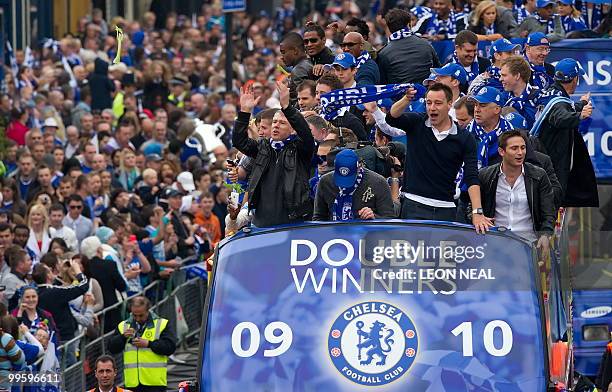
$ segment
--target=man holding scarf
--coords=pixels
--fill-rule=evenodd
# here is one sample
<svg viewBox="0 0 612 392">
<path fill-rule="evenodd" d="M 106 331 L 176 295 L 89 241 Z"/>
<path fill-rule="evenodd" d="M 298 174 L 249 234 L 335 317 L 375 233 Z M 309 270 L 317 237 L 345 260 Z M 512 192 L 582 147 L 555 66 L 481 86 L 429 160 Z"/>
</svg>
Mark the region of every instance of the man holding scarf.
<svg viewBox="0 0 612 392">
<path fill-rule="evenodd" d="M 308 220 L 312 212 L 308 183 L 312 159 L 315 149 L 315 143 L 308 124 L 296 108 L 290 105 L 289 96 L 289 88 L 282 82 L 277 82 L 277 88 L 282 109 L 273 116 L 271 139 L 252 140 L 248 137 L 247 132 L 252 109 L 259 103 L 259 98 L 254 98 L 252 89 L 243 90 L 240 99 L 240 111 L 236 120 L 232 143 L 238 150 L 254 159 L 255 163 L 249 182 L 249 210 L 254 212 L 253 224 L 260 227 L 266 227 Z"/>
<path fill-rule="evenodd" d="M 390 189 L 384 177 L 366 168 L 361 164 L 355 151 L 348 149 L 344 149 L 336 155 L 334 163 L 334 171 L 321 176 L 316 192 L 313 221 L 346 221 L 356 219 L 362 219 L 367 220 L 381 218 L 394 218 L 394 210 Z"/>
<path fill-rule="evenodd" d="M 414 35 L 409 26 L 410 22 L 410 12 L 401 9 L 393 8 L 386 13 L 384 18 L 390 33 L 389 37 L 389 43 L 378 52 L 377 60 L 381 77 L 381 84 L 410 83 L 420 83 L 428 77 L 430 68 L 440 67 L 440 63 L 436 53 L 430 43 L 423 39 Z"/>
<path fill-rule="evenodd" d="M 344 37 L 340 46 L 345 53 L 350 53 L 356 60 L 356 67 L 357 71 L 355 77 L 357 85 L 377 85 L 380 81 L 380 72 L 377 63 L 373 60 L 368 52 L 364 48 L 364 38 L 359 32 L 349 32 Z"/>
<path fill-rule="evenodd" d="M 393 105 L 386 119 L 389 125 L 404 130 L 408 138 L 402 193 L 401 217 L 405 219 L 417 219 L 451 221 L 456 221 L 456 207 L 454 200 L 457 174 L 463 165 L 464 181 L 468 187 L 468 192 L 473 208 L 472 222 L 478 232 L 484 233 L 492 224 L 491 220 L 483 215 L 478 180 L 476 153 L 476 143 L 473 136 L 466 131 L 458 129 L 448 113 L 452 105 L 452 92 L 449 87 L 440 83 L 432 83 L 426 94 L 426 104 L 427 116 L 417 113 L 403 113 L 416 93 L 415 89 L 409 88 L 404 96 Z"/>
</svg>

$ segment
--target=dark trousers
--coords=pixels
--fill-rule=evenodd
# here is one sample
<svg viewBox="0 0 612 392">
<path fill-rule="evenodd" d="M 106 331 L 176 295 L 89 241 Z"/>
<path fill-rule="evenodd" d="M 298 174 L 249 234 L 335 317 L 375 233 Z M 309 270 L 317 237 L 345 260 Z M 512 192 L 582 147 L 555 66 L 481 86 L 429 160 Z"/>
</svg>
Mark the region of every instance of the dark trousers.
<svg viewBox="0 0 612 392">
<path fill-rule="evenodd" d="M 447 221 L 451 222 L 455 221 L 457 212 L 456 207 L 448 208 L 434 207 L 422 204 L 406 198 L 402 198 L 401 215 L 401 219 L 428 220 Z"/>
<path fill-rule="evenodd" d="M 167 388 L 166 386 L 148 386 L 140 385 L 136 387 L 132 387 L 126 388 L 134 392 L 166 392 Z"/>
</svg>

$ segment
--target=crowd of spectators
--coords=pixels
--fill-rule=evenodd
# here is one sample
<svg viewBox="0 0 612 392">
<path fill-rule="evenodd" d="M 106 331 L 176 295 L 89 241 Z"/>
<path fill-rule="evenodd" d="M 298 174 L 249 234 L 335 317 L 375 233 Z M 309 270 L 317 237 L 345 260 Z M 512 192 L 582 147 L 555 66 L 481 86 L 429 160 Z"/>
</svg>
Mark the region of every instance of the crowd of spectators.
<svg viewBox="0 0 612 392">
<path fill-rule="evenodd" d="M 100 9 L 81 19 L 76 32 L 14 53 L 4 70 L 0 108 L 2 167 L 0 214 L 0 285 L 2 344 L 8 351 L 0 372 L 23 367 L 43 355 L 50 341 L 60 344 L 74 338 L 80 330 L 95 334 L 115 329 L 121 320 L 118 311 L 104 314 L 104 331 L 94 313 L 140 291 L 153 280 L 168 280 L 188 259 L 208 260 L 218 242 L 248 224 L 263 227 L 306 221 L 390 218 L 431 219 L 471 223 L 482 233 L 495 223 L 523 233 L 543 248 L 553 227 L 557 207 L 565 205 L 591 205 L 597 202 L 594 175 L 578 130 L 593 111 L 587 95 L 576 105 L 567 102 L 583 72 L 573 59 L 562 60 L 554 67 L 545 61 L 553 42 L 564 38 L 609 37 L 611 5 L 569 0 L 497 0 L 433 0 L 420 4 L 400 2 L 381 8 L 377 1 L 315 2 L 317 7 L 300 20 L 292 0 L 284 0 L 275 13 L 243 13 L 234 19 L 233 87 L 226 91 L 224 20 L 219 4 L 205 4 L 193 19 L 171 13 L 163 21 L 150 11 L 134 22 L 118 16 L 103 19 Z M 332 114 L 325 111 L 324 98 L 342 89 L 409 83 L 398 97 L 344 107 Z M 541 137 L 532 139 L 517 130 L 529 130 L 551 100 L 561 97 L 540 120 Z M 439 58 L 431 42 L 453 39 L 455 51 L 449 59 Z M 123 41 L 118 49 L 116 26 L 122 28 Z M 477 49 L 480 41 L 490 42 L 487 52 Z M 524 45 L 511 43 L 509 38 L 524 38 Z M 64 350 L 73 362 L 74 350 Z"/>
</svg>

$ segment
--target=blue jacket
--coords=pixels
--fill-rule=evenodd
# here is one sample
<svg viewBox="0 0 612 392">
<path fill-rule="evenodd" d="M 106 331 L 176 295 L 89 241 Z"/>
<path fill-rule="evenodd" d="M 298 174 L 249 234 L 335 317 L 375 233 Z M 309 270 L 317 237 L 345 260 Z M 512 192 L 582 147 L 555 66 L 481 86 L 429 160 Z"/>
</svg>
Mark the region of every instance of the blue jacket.
<svg viewBox="0 0 612 392">
<path fill-rule="evenodd" d="M 375 85 L 380 83 L 380 73 L 378 65 L 373 59 L 368 59 L 365 63 L 360 66 L 355 76 L 355 79 L 358 86 L 367 85 Z"/>
</svg>

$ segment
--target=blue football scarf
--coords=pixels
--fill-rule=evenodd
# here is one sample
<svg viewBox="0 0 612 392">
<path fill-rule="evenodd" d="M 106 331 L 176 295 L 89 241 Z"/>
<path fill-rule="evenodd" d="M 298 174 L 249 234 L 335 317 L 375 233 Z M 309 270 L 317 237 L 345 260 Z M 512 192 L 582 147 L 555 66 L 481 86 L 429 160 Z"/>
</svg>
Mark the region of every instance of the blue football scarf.
<svg viewBox="0 0 612 392">
<path fill-rule="evenodd" d="M 453 11 L 450 11 L 447 20 L 440 20 L 437 14 L 433 17 L 428 27 L 427 32 L 430 35 L 440 34 L 444 34 L 448 36 L 452 36 L 457 34 L 457 16 L 463 16 L 463 14 L 457 14 Z"/>
<path fill-rule="evenodd" d="M 587 29 L 586 23 L 582 17 L 580 16 L 576 18 L 570 15 L 561 17 L 561 21 L 564 29 L 566 33 L 573 31 L 581 31 Z"/>
<path fill-rule="evenodd" d="M 529 11 L 525 9 L 524 5 L 518 9 L 517 16 L 517 23 L 519 24 L 528 17 L 532 15 Z"/>
<path fill-rule="evenodd" d="M 470 70 L 468 71 L 466 70 L 468 77 L 468 82 L 472 82 L 479 74 L 479 71 L 478 56 L 474 56 L 474 60 L 470 66 Z M 463 67 L 458 58 L 456 52 L 453 53 L 452 61 L 457 64 Z"/>
<path fill-rule="evenodd" d="M 396 98 L 404 94 L 409 87 L 415 88 L 417 93 L 413 100 L 417 100 L 425 94 L 426 88 L 419 84 L 413 84 L 405 83 L 403 84 L 375 85 L 368 85 L 351 88 L 335 90 L 320 96 L 320 101 L 322 109 L 322 115 L 327 121 L 331 121 L 340 115 L 339 111 L 344 107 L 353 106 L 369 102 L 376 101 L 388 98 Z"/>
<path fill-rule="evenodd" d="M 389 41 L 395 41 L 412 36 L 413 35 L 414 35 L 410 28 L 405 28 L 400 30 L 396 31 L 389 36 Z"/>
<path fill-rule="evenodd" d="M 498 153 L 498 137 L 504 132 L 513 129 L 512 125 L 502 117 L 500 117 L 499 123 L 494 131 L 487 132 L 473 120 L 468 124 L 467 129 L 477 139 L 478 143 L 477 157 L 478 161 L 478 169 L 488 166 L 489 159 Z"/>
<path fill-rule="evenodd" d="M 334 204 L 332 220 L 335 221 L 346 221 L 354 219 L 353 206 L 353 194 L 359 186 L 363 179 L 364 174 L 364 170 L 361 166 L 358 170 L 355 183 L 352 187 L 344 188 L 339 188 L 339 192 L 335 199 Z"/>
<path fill-rule="evenodd" d="M 535 65 L 529 62 L 531 69 L 532 73 L 531 80 L 531 84 L 537 87 L 541 90 L 543 90 L 547 88 L 554 83 L 553 78 L 547 73 L 544 65 Z"/>
<path fill-rule="evenodd" d="M 486 27 L 488 26 L 483 26 L 485 31 L 485 34 L 488 35 L 492 35 L 496 33 L 495 29 L 495 25 L 493 23 L 493 25 Z"/>
<path fill-rule="evenodd" d="M 357 56 L 356 63 L 357 61 L 356 68 L 357 69 L 359 69 L 361 65 L 362 65 L 366 62 L 371 58 L 370 54 L 366 51 L 362 51 L 362 52 L 358 58 Z"/>
<path fill-rule="evenodd" d="M 563 96 L 555 96 L 554 98 L 550 99 L 535 122 L 530 132 L 530 135 L 537 137 L 539 136 L 541 126 L 544 120 L 547 116 L 554 105 L 561 102 L 567 103 L 573 105 L 574 103 L 570 99 Z"/>
<path fill-rule="evenodd" d="M 292 141 L 296 138 L 296 134 L 291 134 L 287 139 L 279 141 L 274 141 L 271 137 L 270 139 L 270 143 L 272 147 L 276 152 L 280 152 L 286 145 L 288 143 Z"/>
<path fill-rule="evenodd" d="M 548 20 L 541 18 L 539 14 L 535 13 L 533 16 L 537 19 L 540 24 L 545 25 L 546 25 L 546 34 L 548 34 L 553 33 L 555 28 L 554 25 L 554 18 L 552 18 Z"/>
<path fill-rule="evenodd" d="M 537 101 L 536 99 L 539 95 L 539 90 L 527 84 L 526 88 L 520 96 L 516 97 L 511 95 L 505 106 L 511 107 L 515 108 L 517 112 L 523 116 L 526 120 L 530 128 L 534 123 L 537 110 Z"/>
</svg>

